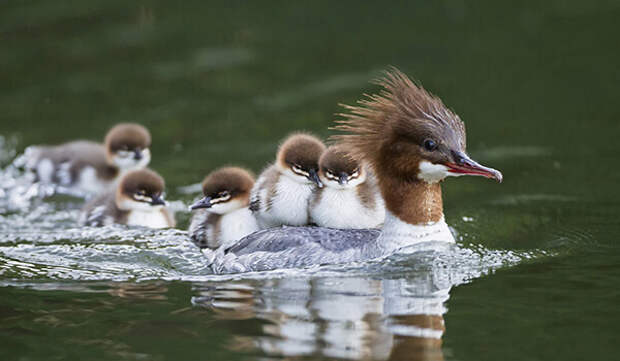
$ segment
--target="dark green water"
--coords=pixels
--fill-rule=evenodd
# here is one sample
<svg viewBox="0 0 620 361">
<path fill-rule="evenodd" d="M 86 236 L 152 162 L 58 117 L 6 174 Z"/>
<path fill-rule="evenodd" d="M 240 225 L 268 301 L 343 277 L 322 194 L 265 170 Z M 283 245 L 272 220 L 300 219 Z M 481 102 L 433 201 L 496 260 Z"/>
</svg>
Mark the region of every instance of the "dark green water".
<svg viewBox="0 0 620 361">
<path fill-rule="evenodd" d="M 149 127 L 154 138 L 152 167 L 166 177 L 170 199 L 192 200 L 176 188 L 198 182 L 212 169 L 223 164 L 241 164 L 258 172 L 272 158 L 279 139 L 292 130 L 305 129 L 326 137 L 338 103 L 350 103 L 376 89 L 367 83 L 389 65 L 396 65 L 442 98 L 466 122 L 471 156 L 504 172 L 505 181 L 500 185 L 480 179 L 449 179 L 444 186 L 446 218 L 459 234 L 460 244 L 473 253 L 455 256 L 448 265 L 423 267 L 421 259 L 402 259 L 383 265 L 224 279 L 205 276 L 200 256 L 179 232 L 147 233 L 124 229 L 86 231 L 75 228 L 77 201 L 60 198 L 0 213 L 0 358 L 4 360 L 215 360 L 291 358 L 320 359 L 575 360 L 618 359 L 620 259 L 619 138 L 620 49 L 617 44 L 620 4 L 616 1 L 475 1 L 428 1 L 381 3 L 317 1 L 304 5 L 295 2 L 187 1 L 175 6 L 165 1 L 86 1 L 3 1 L 0 6 L 0 134 L 4 136 L 3 164 L 29 144 L 56 143 L 76 138 L 100 139 L 111 124 L 133 120 Z M 188 214 L 179 214 L 180 226 L 186 226 Z"/>
</svg>

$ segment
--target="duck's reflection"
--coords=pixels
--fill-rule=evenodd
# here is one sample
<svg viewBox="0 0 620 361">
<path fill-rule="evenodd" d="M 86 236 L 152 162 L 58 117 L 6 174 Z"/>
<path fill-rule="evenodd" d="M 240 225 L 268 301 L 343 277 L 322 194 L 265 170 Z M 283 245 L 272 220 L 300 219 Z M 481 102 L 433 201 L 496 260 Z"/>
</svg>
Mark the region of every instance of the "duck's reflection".
<svg viewBox="0 0 620 361">
<path fill-rule="evenodd" d="M 450 284 L 442 285 L 432 273 L 401 279 L 331 278 L 309 279 L 301 278 L 196 286 L 197 296 L 192 299 L 194 304 L 210 308 L 220 317 L 230 320 L 253 319 L 266 320 L 257 336 L 249 332 L 237 335 L 229 347 L 237 350 L 252 351 L 259 350 L 268 355 L 288 356 L 318 356 L 345 359 L 412 360 L 443 360 L 442 339 L 445 329 L 443 315 L 446 311 L 445 303 L 449 297 Z"/>
<path fill-rule="evenodd" d="M 110 283 L 109 285 L 108 294 L 122 298 L 153 300 L 166 300 L 167 296 L 168 288 L 165 283 L 161 282 L 134 283 L 130 282 L 121 282 L 119 283 Z"/>
</svg>

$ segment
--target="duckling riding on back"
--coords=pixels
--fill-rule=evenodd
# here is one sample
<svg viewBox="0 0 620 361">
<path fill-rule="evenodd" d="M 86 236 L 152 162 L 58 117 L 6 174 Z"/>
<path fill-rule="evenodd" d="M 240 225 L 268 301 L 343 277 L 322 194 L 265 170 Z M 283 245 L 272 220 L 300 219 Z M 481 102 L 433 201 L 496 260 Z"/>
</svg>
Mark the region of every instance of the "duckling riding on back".
<svg viewBox="0 0 620 361">
<path fill-rule="evenodd" d="M 209 174 L 203 181 L 203 190 L 204 198 L 200 199 L 190 207 L 194 214 L 190 223 L 189 232 L 191 239 L 198 247 L 203 248 L 215 249 L 220 246 L 240 239 L 258 230 L 255 218 L 248 208 L 250 192 L 254 183 L 254 179 L 251 173 L 241 168 L 235 167 L 225 167 L 216 170 Z"/>
<path fill-rule="evenodd" d="M 276 162 L 261 173 L 251 193 L 251 201 L 250 208 L 256 217 L 258 224 L 262 229 L 284 225 L 300 226 L 309 224 L 308 203 L 314 189 L 324 187 L 318 176 L 318 165 L 319 159 L 325 149 L 325 145 L 317 138 L 308 134 L 296 133 L 287 137 L 278 150 Z"/>
</svg>

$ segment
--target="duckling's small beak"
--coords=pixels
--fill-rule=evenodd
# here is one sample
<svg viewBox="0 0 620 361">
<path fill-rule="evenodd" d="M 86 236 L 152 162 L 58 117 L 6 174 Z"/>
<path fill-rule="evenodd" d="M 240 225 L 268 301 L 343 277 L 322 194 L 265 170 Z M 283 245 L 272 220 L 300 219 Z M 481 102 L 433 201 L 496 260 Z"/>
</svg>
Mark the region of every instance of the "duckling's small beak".
<svg viewBox="0 0 620 361">
<path fill-rule="evenodd" d="M 151 201 L 150 203 L 152 206 L 161 205 L 166 205 L 166 203 L 162 196 L 154 196 Z"/>
<path fill-rule="evenodd" d="M 482 176 L 487 178 L 494 179 L 499 182 L 502 182 L 503 176 L 500 171 L 481 165 L 467 156 L 465 153 L 453 151 L 452 153 L 454 161 L 454 163 L 450 162 L 444 164 L 449 168 L 449 172 L 456 175 L 465 175 Z"/>
<path fill-rule="evenodd" d="M 204 208 L 209 208 L 212 206 L 211 201 L 211 197 L 208 197 L 208 196 L 201 199 L 192 205 L 190 206 L 190 210 L 192 210 Z"/>
<path fill-rule="evenodd" d="M 339 185 L 344 185 L 348 183 L 348 174 L 344 172 L 341 172 L 339 176 L 338 181 Z"/>
<path fill-rule="evenodd" d="M 314 169 L 310 169 L 308 172 L 308 178 L 318 186 L 318 188 L 323 188 L 323 184 L 320 179 L 316 170 Z"/>
</svg>

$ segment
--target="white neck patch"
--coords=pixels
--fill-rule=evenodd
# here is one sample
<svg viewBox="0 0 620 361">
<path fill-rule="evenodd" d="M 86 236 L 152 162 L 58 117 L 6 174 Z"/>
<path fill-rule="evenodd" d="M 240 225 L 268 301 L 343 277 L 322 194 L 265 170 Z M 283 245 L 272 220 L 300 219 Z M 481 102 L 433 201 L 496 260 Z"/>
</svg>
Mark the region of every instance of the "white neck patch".
<svg viewBox="0 0 620 361">
<path fill-rule="evenodd" d="M 424 160 L 419 163 L 419 169 L 418 178 L 430 184 L 436 183 L 442 180 L 447 176 L 452 175 L 449 171 L 449 168 L 441 164 L 434 164 L 430 162 Z"/>
</svg>

